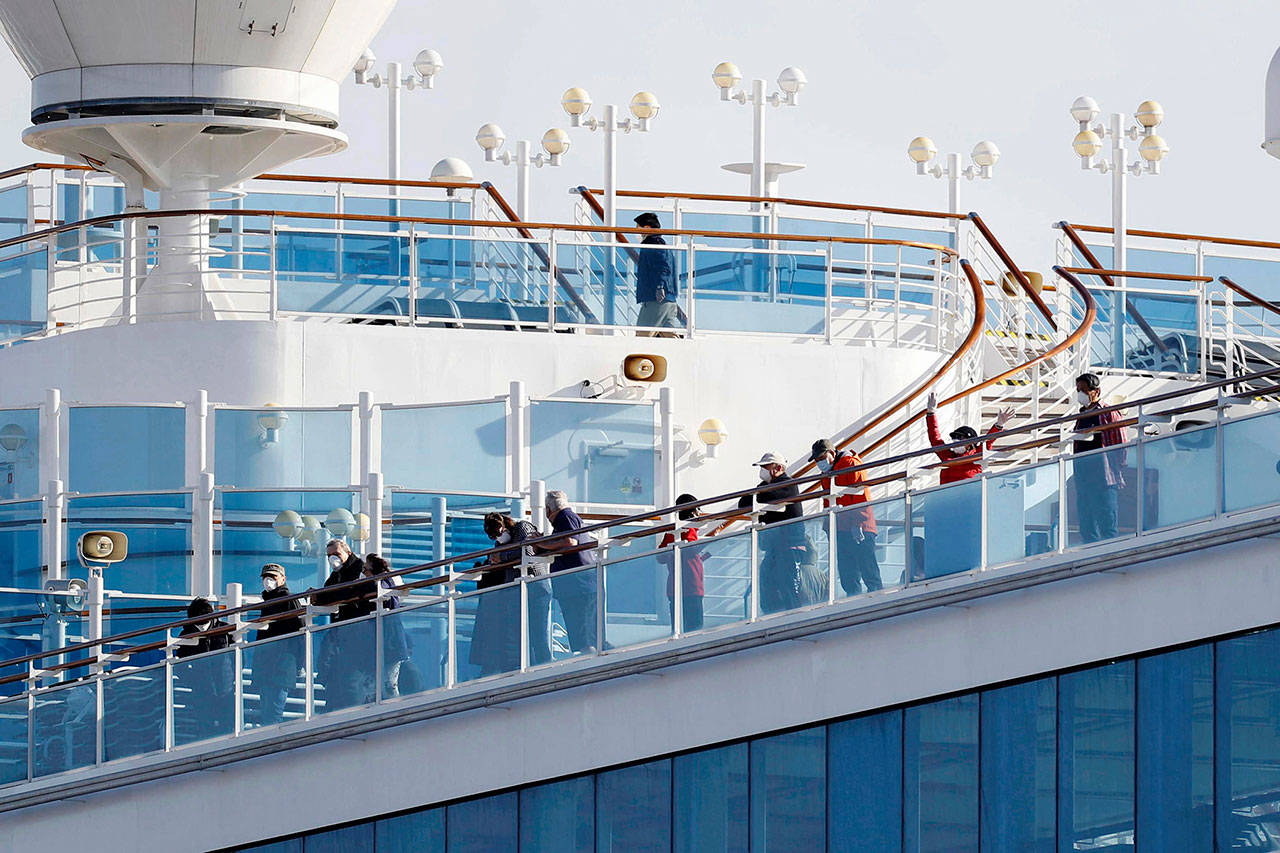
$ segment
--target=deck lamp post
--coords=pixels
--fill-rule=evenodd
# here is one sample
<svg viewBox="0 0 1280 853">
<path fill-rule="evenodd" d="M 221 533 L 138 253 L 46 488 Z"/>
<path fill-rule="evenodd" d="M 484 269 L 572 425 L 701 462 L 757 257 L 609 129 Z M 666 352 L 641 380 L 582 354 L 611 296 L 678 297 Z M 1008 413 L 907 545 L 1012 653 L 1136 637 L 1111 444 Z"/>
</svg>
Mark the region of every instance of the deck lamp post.
<svg viewBox="0 0 1280 853">
<path fill-rule="evenodd" d="M 605 224 L 611 227 L 616 226 L 616 143 L 617 133 L 646 132 L 650 129 L 650 122 L 660 111 L 660 103 L 653 93 L 645 91 L 638 92 L 631 100 L 629 106 L 632 117 L 620 120 L 616 118 L 618 110 L 616 105 L 604 105 L 604 118 L 585 118 L 592 106 L 590 95 L 585 89 L 574 87 L 567 90 L 562 97 L 561 104 L 570 121 L 571 128 L 583 127 L 592 131 L 602 131 L 604 139 L 604 195 Z"/>
<path fill-rule="evenodd" d="M 959 184 L 961 177 L 968 180 L 981 179 L 986 180 L 993 177 L 993 170 L 1001 155 L 997 146 L 992 141 L 981 141 L 975 145 L 970 156 L 972 164 L 961 169 L 961 155 L 957 153 L 946 154 L 946 165 L 936 162 L 938 149 L 929 137 L 919 136 L 910 142 L 907 153 L 911 161 L 915 163 L 917 175 L 928 175 L 948 181 L 948 211 L 953 214 L 959 213 Z"/>
<path fill-rule="evenodd" d="M 444 64 L 440 54 L 436 50 L 426 49 L 419 51 L 412 64 L 413 74 L 402 75 L 402 67 L 400 62 L 388 62 L 385 76 L 378 73 L 368 74 L 377 59 L 372 50 L 366 48 L 353 67 L 356 83 L 360 85 L 370 85 L 375 88 L 387 87 L 388 97 L 388 176 L 393 182 L 401 178 L 401 92 L 406 89 L 411 91 L 419 87 L 427 89 L 434 88 L 435 77 L 443 70 Z M 393 186 L 391 194 L 396 194 Z"/>
<path fill-rule="evenodd" d="M 799 94 L 807 84 L 807 78 L 799 68 L 788 66 L 781 71 L 777 79 L 779 91 L 766 94 L 767 82 L 762 79 L 753 79 L 749 93 L 744 89 L 735 89 L 743 78 L 741 71 L 733 62 L 720 62 L 711 73 L 713 81 L 720 91 L 720 100 L 725 101 L 734 101 L 743 106 L 750 104 L 753 108 L 753 137 L 750 193 L 753 197 L 760 198 L 766 195 L 766 165 L 764 155 L 765 107 L 797 106 Z M 753 202 L 753 209 L 760 209 L 762 202 Z"/>
<path fill-rule="evenodd" d="M 488 122 L 480 128 L 476 135 L 476 142 L 483 151 L 486 162 L 496 162 L 508 166 L 515 166 L 517 171 L 516 213 L 519 219 L 527 221 L 529 217 L 529 179 L 531 167 L 560 166 L 562 155 L 569 150 L 571 142 L 567 132 L 558 128 L 548 129 L 541 139 L 542 152 L 531 154 L 532 143 L 527 140 L 517 140 L 514 153 L 502 150 L 506 137 L 498 125 Z"/>
</svg>

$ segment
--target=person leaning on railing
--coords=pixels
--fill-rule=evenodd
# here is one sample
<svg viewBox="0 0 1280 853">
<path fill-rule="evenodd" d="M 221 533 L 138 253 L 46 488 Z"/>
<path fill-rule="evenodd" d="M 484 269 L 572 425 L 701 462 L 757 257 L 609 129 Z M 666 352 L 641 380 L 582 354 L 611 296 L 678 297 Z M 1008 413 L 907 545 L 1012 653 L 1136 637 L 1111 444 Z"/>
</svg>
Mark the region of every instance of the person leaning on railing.
<svg viewBox="0 0 1280 853">
<path fill-rule="evenodd" d="M 224 654 L 201 661 L 190 661 L 174 667 L 180 687 L 186 688 L 186 696 L 180 701 L 175 695 L 175 701 L 195 712 L 185 715 L 194 729 L 191 739 L 199 739 L 229 732 L 234 718 L 234 663 L 232 654 Z M 187 618 L 192 619 L 204 617 L 203 621 L 189 623 L 180 630 L 179 638 L 195 636 L 193 643 L 179 645 L 175 651 L 175 658 L 184 659 L 228 648 L 233 640 L 229 630 L 213 634 L 206 633 L 230 627 L 217 618 L 214 604 L 202 597 L 197 597 L 187 607 Z"/>
<path fill-rule="evenodd" d="M 704 562 L 707 552 L 698 548 L 684 548 L 680 553 L 681 575 L 681 601 L 683 621 L 682 631 L 699 631 L 704 625 Z M 676 543 L 673 532 L 666 532 L 660 541 L 658 561 L 666 565 L 668 574 L 666 586 L 666 592 L 673 621 L 675 612 L 675 586 L 674 555 L 670 548 Z M 685 544 L 697 542 L 699 538 L 699 530 L 696 525 L 690 524 L 680 529 L 681 542 Z M 702 513 L 696 506 L 678 511 L 678 519 L 683 522 L 694 522 Z M 693 494 L 684 493 L 677 498 L 677 505 L 696 502 L 697 498 Z"/>
<path fill-rule="evenodd" d="M 478 596 L 469 655 L 470 663 L 480 668 L 481 676 L 512 671 L 520 666 L 519 628 L 521 621 L 519 587 Z M 515 582 L 520 576 L 522 553 L 518 543 L 540 536 L 537 528 L 527 521 L 518 521 L 500 512 L 489 512 L 484 519 L 484 532 L 498 546 L 513 544 L 517 546 L 491 555 L 476 565 L 477 569 L 494 566 L 481 572 L 477 581 L 477 589 L 481 590 Z M 551 584 L 545 578 L 527 583 L 528 603 L 529 663 L 535 666 L 550 661 L 550 628 Z M 544 575 L 545 567 L 539 567 Z"/>
<path fill-rule="evenodd" d="M 279 641 L 253 646 L 252 651 L 252 689 L 259 697 L 259 725 L 268 725 L 282 721 L 288 695 L 296 684 L 303 667 L 299 654 L 301 642 Z M 260 627 L 255 633 L 255 642 L 293 634 L 304 629 L 303 619 L 297 612 L 305 603 L 300 600 L 277 600 L 290 596 L 285 569 L 278 563 L 267 563 L 261 568 L 262 592 L 262 606 L 259 618 Z"/>
<path fill-rule="evenodd" d="M 329 628 L 323 632 L 323 640 L 316 659 L 317 676 L 324 685 L 326 706 L 329 710 L 365 703 L 374 693 L 374 626 L 369 622 L 344 628 Z M 313 593 L 311 597 L 313 605 L 338 606 L 332 620 L 334 624 L 354 619 L 373 611 L 371 606 L 364 601 L 376 593 L 376 586 L 372 583 L 326 592 L 327 588 L 359 579 L 365 572 L 365 564 L 342 540 L 334 539 L 327 542 L 326 551 L 331 571 L 322 589 Z"/>
<path fill-rule="evenodd" d="M 1078 523 L 1081 539 L 1086 543 L 1115 538 L 1117 534 L 1118 491 L 1125 486 L 1123 471 L 1126 453 L 1121 449 L 1094 454 L 1072 460 Z M 1122 420 L 1118 411 L 1088 413 L 1102 408 L 1099 376 L 1086 372 L 1076 379 L 1077 398 L 1081 414 L 1076 423 L 1077 438 L 1073 443 L 1073 452 L 1077 454 L 1125 443 L 1124 427 L 1112 426 Z"/>
<path fill-rule="evenodd" d="M 836 513 L 836 543 L 837 569 L 842 589 L 846 595 L 856 595 L 865 590 L 869 592 L 881 589 L 882 585 L 876 553 L 877 524 L 871 508 L 865 506 L 860 509 L 847 509 Z M 836 507 L 852 507 L 857 504 L 866 504 L 869 499 L 863 472 L 859 470 L 841 475 L 840 471 L 863 465 L 863 461 L 855 452 L 837 449 L 830 440 L 824 438 L 813 442 L 809 459 L 825 474 L 836 474 L 821 481 L 823 491 L 833 493 Z M 830 508 L 833 500 L 828 498 L 824 500 L 824 507 Z"/>
</svg>

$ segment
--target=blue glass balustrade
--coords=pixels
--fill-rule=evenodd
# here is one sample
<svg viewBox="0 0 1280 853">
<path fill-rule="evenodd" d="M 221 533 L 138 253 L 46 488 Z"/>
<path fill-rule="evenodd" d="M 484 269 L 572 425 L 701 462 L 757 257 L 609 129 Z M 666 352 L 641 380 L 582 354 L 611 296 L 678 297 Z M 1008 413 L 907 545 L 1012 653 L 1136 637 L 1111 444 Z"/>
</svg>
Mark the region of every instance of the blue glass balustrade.
<svg viewBox="0 0 1280 853">
<path fill-rule="evenodd" d="M 12 501 L 0 502 L 0 587 L 38 588 L 42 581 L 42 569 L 43 501 Z"/>
<path fill-rule="evenodd" d="M 359 511 L 358 495 L 355 491 L 318 489 L 314 490 L 265 489 L 248 491 L 216 491 L 214 510 L 220 522 L 215 528 L 214 560 L 216 589 L 224 589 L 227 583 L 239 582 L 246 591 L 256 592 L 260 587 L 260 569 L 265 562 L 273 562 L 285 567 L 290 588 L 297 591 L 322 585 L 329 573 L 324 547 L 332 535 L 323 525 L 333 509 L 344 509 L 354 514 Z M 297 513 L 305 526 L 296 539 L 283 539 L 272 526 L 278 515 L 286 509 Z"/>
<path fill-rule="evenodd" d="M 48 254 L 42 247 L 18 245 L 5 250 L 0 258 L 0 342 L 12 340 L 41 331 L 46 327 L 48 306 L 47 290 Z"/>
<path fill-rule="evenodd" d="M 382 411 L 382 470 L 386 484 L 399 488 L 503 492 L 506 488 L 508 459 L 507 436 L 507 403 L 500 400 L 473 404 L 415 408 L 389 408 Z"/>
<path fill-rule="evenodd" d="M 655 501 L 657 446 L 654 405 L 650 403 L 628 404 L 550 400 L 537 400 L 532 403 L 530 415 L 531 473 L 533 478 L 545 481 L 550 489 L 560 489 L 566 492 L 571 502 L 613 505 L 653 505 Z"/>
<path fill-rule="evenodd" d="M 349 410 L 327 411 L 305 411 L 265 408 L 260 410 L 217 409 L 214 415 L 215 435 L 213 460 L 215 481 L 218 486 L 263 489 L 298 487 L 334 487 L 352 482 L 352 416 Z"/>
<path fill-rule="evenodd" d="M 69 451 L 69 470 L 67 487 L 70 491 L 84 493 L 146 491 L 185 488 L 186 411 L 180 407 L 140 406 L 73 406 L 68 411 Z"/>
<path fill-rule="evenodd" d="M 39 480 L 40 434 L 40 418 L 38 409 L 9 409 L 0 411 L 0 502 L 40 496 L 42 490 Z"/>
</svg>

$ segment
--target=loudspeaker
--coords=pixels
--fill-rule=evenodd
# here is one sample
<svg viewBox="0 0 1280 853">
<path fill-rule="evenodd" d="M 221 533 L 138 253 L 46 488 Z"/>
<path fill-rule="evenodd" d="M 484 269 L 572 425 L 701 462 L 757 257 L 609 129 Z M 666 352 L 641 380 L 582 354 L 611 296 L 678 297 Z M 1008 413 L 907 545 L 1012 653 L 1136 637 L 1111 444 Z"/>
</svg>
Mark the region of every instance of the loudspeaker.
<svg viewBox="0 0 1280 853">
<path fill-rule="evenodd" d="M 643 382 L 663 382 L 667 376 L 667 361 L 665 357 L 652 354 L 633 354 L 625 357 L 623 364 L 623 374 L 627 380 Z"/>
<path fill-rule="evenodd" d="M 89 531 L 80 536 L 77 546 L 77 551 L 81 564 L 87 567 L 97 567 L 103 564 L 117 563 L 126 559 L 128 550 L 128 539 L 125 534 L 114 531 Z"/>
</svg>

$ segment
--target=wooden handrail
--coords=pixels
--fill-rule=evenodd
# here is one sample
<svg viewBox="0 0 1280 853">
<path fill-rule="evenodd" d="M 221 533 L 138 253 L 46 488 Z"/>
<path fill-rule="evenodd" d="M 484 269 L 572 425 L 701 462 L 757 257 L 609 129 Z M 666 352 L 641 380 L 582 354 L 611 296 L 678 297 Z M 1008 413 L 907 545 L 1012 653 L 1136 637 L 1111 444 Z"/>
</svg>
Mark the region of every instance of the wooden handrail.
<svg viewBox="0 0 1280 853">
<path fill-rule="evenodd" d="M 1186 241 L 1197 241 L 1225 245 L 1258 248 L 1280 249 L 1280 243 L 1276 242 L 1212 236 L 1174 232 L 1167 232 L 1147 230 L 1126 229 L 1126 234 L 1133 236 Z M 1069 224 L 1071 228 L 1077 231 L 1093 233 L 1115 233 L 1112 227 L 1077 224 Z"/>
<path fill-rule="evenodd" d="M 1050 310 L 1041 297 L 1031 286 L 1030 282 L 1024 272 L 1015 264 L 1007 251 L 981 218 L 976 212 L 969 212 L 968 217 L 972 222 L 995 252 L 1008 271 L 1014 275 L 1024 293 L 1032 301 L 1053 330 L 1057 331 L 1057 325 Z"/>
<path fill-rule="evenodd" d="M 1071 225 L 1065 221 L 1060 221 L 1056 225 L 1068 238 L 1073 245 L 1084 257 L 1087 262 L 1096 270 L 1102 270 L 1100 276 L 1107 287 L 1115 287 L 1115 281 L 1108 272 L 1104 270 L 1096 256 Z M 1161 353 L 1167 353 L 1170 349 L 1163 341 L 1159 335 L 1126 295 L 1126 309 L 1149 340 Z"/>
<path fill-rule="evenodd" d="M 1220 276 L 1218 280 L 1232 290 L 1253 304 L 1275 314 L 1280 315 L 1280 308 L 1274 303 L 1264 300 L 1245 288 L 1239 285 L 1226 276 Z"/>
<path fill-rule="evenodd" d="M 966 218 L 963 214 L 935 211 L 898 208 L 870 205 L 861 205 L 786 197 L 689 193 L 655 191 L 617 190 L 616 197 L 660 199 L 683 199 L 697 201 L 740 202 L 778 204 L 833 210 L 875 212 L 897 215 L 956 220 Z M 591 188 L 586 191 L 593 195 L 603 195 L 603 189 Z"/>
<path fill-rule="evenodd" d="M 1187 282 L 1208 282 L 1214 279 L 1210 276 L 1167 273 L 1145 271 L 1105 269 L 1093 267 L 1061 267 L 1062 270 L 1079 275 L 1084 274 L 1096 275 L 1107 278 L 1118 277 Z"/>
</svg>

